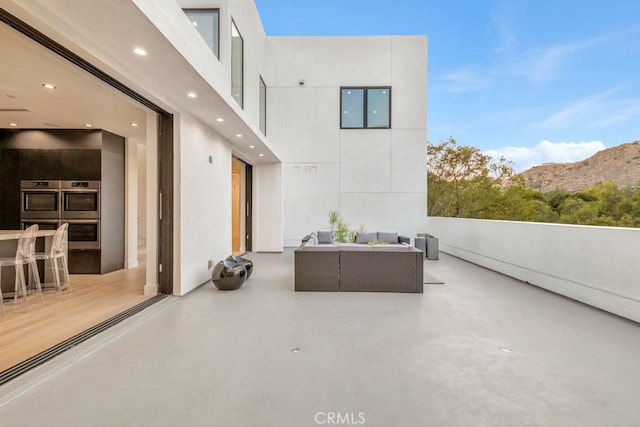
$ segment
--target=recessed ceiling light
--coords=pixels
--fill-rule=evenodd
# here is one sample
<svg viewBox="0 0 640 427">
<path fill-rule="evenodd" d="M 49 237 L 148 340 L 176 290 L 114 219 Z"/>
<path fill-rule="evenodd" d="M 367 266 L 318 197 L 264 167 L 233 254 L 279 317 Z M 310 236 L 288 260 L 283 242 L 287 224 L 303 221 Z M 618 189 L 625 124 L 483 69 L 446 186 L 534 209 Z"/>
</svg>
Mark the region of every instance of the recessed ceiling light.
<svg viewBox="0 0 640 427">
<path fill-rule="evenodd" d="M 217 118 L 216 121 L 219 122 L 224 122 L 224 118 Z"/>
<path fill-rule="evenodd" d="M 83 125 L 88 128 L 92 128 L 93 126 L 92 124 L 86 123 Z"/>
<path fill-rule="evenodd" d="M 7 124 L 11 127 L 16 127 L 20 126 L 16 123 L 12 123 L 14 122 Z"/>
<path fill-rule="evenodd" d="M 261 153 L 260 152 L 259 157 L 263 157 L 265 155 Z"/>
<path fill-rule="evenodd" d="M 243 135 L 238 133 L 239 134 L 234 135 L 237 136 L 235 137 L 242 138 Z"/>
<path fill-rule="evenodd" d="M 146 56 L 147 54 L 146 50 L 142 48 L 139 47 L 134 49 L 134 53 L 140 56 Z"/>
<path fill-rule="evenodd" d="M 253 148 L 252 149 L 256 147 L 254 145 L 250 145 L 249 148 Z"/>
<path fill-rule="evenodd" d="M 186 95 L 191 98 L 196 98 L 197 96 L 197 94 L 193 92 L 190 92 Z"/>
<path fill-rule="evenodd" d="M 50 90 L 56 89 L 56 86 L 52 84 L 48 83 L 45 83 L 41 85 L 43 86 L 43 87 L 47 89 L 52 89 Z"/>
<path fill-rule="evenodd" d="M 129 124 L 132 126 L 133 127 L 138 127 L 138 123 L 133 122 Z"/>
</svg>

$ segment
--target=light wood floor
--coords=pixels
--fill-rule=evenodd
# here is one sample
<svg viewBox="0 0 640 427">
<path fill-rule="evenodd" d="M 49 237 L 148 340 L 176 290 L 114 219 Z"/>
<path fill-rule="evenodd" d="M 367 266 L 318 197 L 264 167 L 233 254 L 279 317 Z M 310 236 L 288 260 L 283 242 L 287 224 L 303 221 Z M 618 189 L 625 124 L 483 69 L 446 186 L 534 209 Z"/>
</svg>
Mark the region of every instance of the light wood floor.
<svg viewBox="0 0 640 427">
<path fill-rule="evenodd" d="M 4 301 L 5 314 L 3 318 L 0 313 L 0 372 L 61 342 L 149 298 L 143 295 L 145 279 L 145 266 L 141 265 L 133 269 L 121 270 L 102 275 L 71 275 L 71 293 L 66 291 L 59 295 L 54 291 L 45 291 L 43 305 L 37 296 L 30 296 L 26 312 L 24 304 L 14 305 L 13 301 Z"/>
</svg>

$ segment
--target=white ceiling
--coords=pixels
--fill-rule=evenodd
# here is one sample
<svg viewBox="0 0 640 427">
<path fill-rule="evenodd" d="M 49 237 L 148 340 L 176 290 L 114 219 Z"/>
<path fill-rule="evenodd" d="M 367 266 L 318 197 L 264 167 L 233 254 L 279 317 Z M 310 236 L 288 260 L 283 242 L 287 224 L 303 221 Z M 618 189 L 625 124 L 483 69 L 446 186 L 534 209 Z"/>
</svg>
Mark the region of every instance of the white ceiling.
<svg viewBox="0 0 640 427">
<path fill-rule="evenodd" d="M 4 24 L 0 22 L 0 56 L 3 64 L 0 68 L 0 128 L 12 128 L 8 123 L 15 123 L 19 125 L 18 129 L 46 128 L 87 129 L 86 124 L 91 124 L 94 129 L 104 129 L 121 136 L 139 138 L 141 143 L 145 141 L 146 129 L 146 109 L 133 100 L 74 65 Z M 53 90 L 42 87 L 46 82 L 56 86 Z M 18 110 L 23 109 L 28 111 L 5 111 L 10 109 Z M 137 123 L 137 128 L 130 124 Z"/>
</svg>

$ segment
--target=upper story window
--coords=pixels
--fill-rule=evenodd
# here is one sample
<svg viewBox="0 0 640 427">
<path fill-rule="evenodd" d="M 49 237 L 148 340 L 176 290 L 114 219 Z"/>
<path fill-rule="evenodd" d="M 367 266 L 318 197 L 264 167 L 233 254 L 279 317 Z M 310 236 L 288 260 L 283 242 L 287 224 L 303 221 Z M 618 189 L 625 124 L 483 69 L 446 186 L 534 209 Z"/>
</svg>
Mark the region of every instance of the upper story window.
<svg viewBox="0 0 640 427">
<path fill-rule="evenodd" d="M 260 114 L 259 123 L 261 132 L 266 136 L 266 112 L 267 102 L 266 98 L 267 94 L 267 88 L 265 82 L 260 75 L 259 81 L 260 87 L 259 99 L 260 107 Z"/>
<path fill-rule="evenodd" d="M 231 71 L 232 83 L 231 81 L 232 96 L 238 103 L 243 108 L 243 40 L 234 22 L 232 21 L 232 34 L 231 41 L 232 39 L 231 60 Z"/>
<path fill-rule="evenodd" d="M 205 41 L 217 58 L 219 58 L 219 9 L 183 9 L 193 25 Z"/>
<path fill-rule="evenodd" d="M 341 87 L 341 129 L 387 129 L 391 128 L 391 87 Z"/>
</svg>

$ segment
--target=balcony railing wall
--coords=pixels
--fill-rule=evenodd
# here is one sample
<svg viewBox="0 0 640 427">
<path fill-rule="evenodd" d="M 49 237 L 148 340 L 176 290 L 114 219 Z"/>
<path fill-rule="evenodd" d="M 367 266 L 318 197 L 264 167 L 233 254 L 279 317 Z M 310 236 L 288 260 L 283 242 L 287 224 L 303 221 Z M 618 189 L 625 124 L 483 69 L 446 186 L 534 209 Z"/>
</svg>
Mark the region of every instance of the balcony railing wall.
<svg viewBox="0 0 640 427">
<path fill-rule="evenodd" d="M 427 230 L 439 237 L 440 250 L 482 266 L 635 321 L 640 323 L 640 248 L 640 229 L 567 225 L 434 217 L 428 217 Z"/>
</svg>

